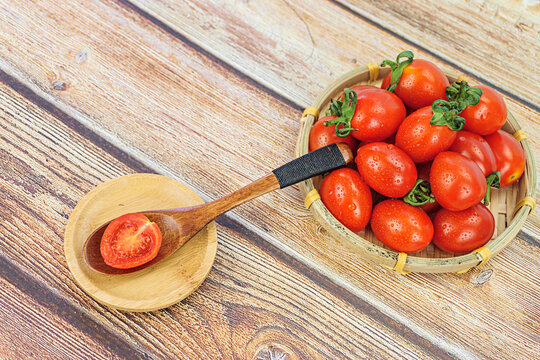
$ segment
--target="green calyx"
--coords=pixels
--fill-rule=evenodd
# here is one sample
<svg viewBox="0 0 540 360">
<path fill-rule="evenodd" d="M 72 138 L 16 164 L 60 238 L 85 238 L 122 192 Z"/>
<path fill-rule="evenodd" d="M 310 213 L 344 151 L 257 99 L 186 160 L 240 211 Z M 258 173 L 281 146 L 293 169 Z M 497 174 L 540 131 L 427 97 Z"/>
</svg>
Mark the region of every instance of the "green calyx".
<svg viewBox="0 0 540 360">
<path fill-rule="evenodd" d="M 326 113 L 326 116 L 338 116 L 335 119 L 324 121 L 323 125 L 328 126 L 335 125 L 335 132 L 338 137 L 345 137 L 349 135 L 351 131 L 356 131 L 357 129 L 351 127 L 350 123 L 355 111 L 357 102 L 357 93 L 354 91 L 347 88 L 344 91 L 343 100 L 332 100 L 329 108 Z M 343 127 L 338 128 L 340 124 Z"/>
<path fill-rule="evenodd" d="M 457 115 L 462 111 L 458 111 L 457 102 L 453 101 L 449 102 L 445 100 L 437 100 L 433 102 L 432 107 L 433 115 L 430 121 L 430 125 L 446 125 L 451 129 L 455 131 L 459 131 L 463 129 L 466 120 L 462 117 Z"/>
<path fill-rule="evenodd" d="M 447 87 L 445 92 L 448 100 L 436 100 L 432 105 L 432 109 L 434 114 L 430 122 L 431 125 L 447 125 L 451 130 L 458 131 L 462 130 L 465 123 L 465 119 L 458 115 L 468 106 L 472 106 L 478 104 L 483 91 L 478 88 L 471 88 L 465 80 L 460 82 L 455 82 L 450 86 Z"/>
<path fill-rule="evenodd" d="M 417 179 L 416 183 L 406 196 L 403 199 L 404 202 L 410 205 L 415 206 L 419 206 L 423 205 L 427 203 L 434 203 L 435 199 L 432 195 L 430 185 L 428 181 L 421 179 Z"/>
<path fill-rule="evenodd" d="M 465 80 L 460 81 L 462 82 L 455 82 L 450 86 L 447 87 L 445 92 L 447 97 L 450 102 L 454 101 L 457 102 L 457 106 L 459 113 L 463 111 L 467 106 L 472 106 L 478 104 L 483 91 L 479 88 L 470 87 Z"/>
<path fill-rule="evenodd" d="M 490 189 L 491 187 L 500 188 L 500 176 L 501 176 L 499 171 L 495 171 L 487 176 L 486 179 L 487 185 L 487 189 L 486 194 L 484 198 L 484 205 L 488 206 L 489 205 L 490 195 Z"/>
<path fill-rule="evenodd" d="M 395 62 L 391 60 L 385 60 L 381 62 L 380 67 L 388 66 L 387 65 L 391 67 L 392 71 L 391 76 L 390 83 L 386 90 L 387 90 L 393 93 L 402 75 L 403 71 L 405 67 L 412 63 L 414 55 L 411 51 L 402 51 L 397 57 Z M 400 61 L 401 58 L 404 58 L 404 60 Z"/>
</svg>

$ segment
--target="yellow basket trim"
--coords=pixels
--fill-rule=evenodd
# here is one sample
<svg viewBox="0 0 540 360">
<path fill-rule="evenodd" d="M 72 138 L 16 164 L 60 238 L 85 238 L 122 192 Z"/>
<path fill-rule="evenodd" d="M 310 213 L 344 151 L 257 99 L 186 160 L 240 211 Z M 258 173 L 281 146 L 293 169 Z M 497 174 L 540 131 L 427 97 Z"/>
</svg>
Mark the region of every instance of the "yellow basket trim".
<svg viewBox="0 0 540 360">
<path fill-rule="evenodd" d="M 528 138 L 526 134 L 523 130 L 517 130 L 513 135 L 513 136 L 518 142 L 522 142 L 521 141 Z"/>
<path fill-rule="evenodd" d="M 462 274 L 467 272 L 472 268 L 466 268 L 468 269 L 461 270 L 456 272 L 456 274 Z"/>
<path fill-rule="evenodd" d="M 464 80 L 468 83 L 472 82 L 471 81 L 470 78 L 464 75 L 459 75 L 458 80 L 457 78 L 457 82 L 462 82 L 460 81 Z"/>
<path fill-rule="evenodd" d="M 389 266 L 385 265 L 381 265 L 387 268 L 395 270 L 398 274 L 404 275 L 410 273 L 410 271 L 407 271 L 403 270 L 407 257 L 407 253 L 401 252 L 400 253 L 399 251 L 398 258 L 394 267 Z"/>
<path fill-rule="evenodd" d="M 490 258 L 492 254 L 490 250 L 487 246 L 483 246 L 479 248 L 471 252 L 479 254 L 482 259 L 482 261 L 478 264 L 475 266 L 477 267 L 481 266 L 487 262 Z"/>
<path fill-rule="evenodd" d="M 379 65 L 376 63 L 369 63 L 365 66 L 367 66 L 369 70 L 369 74 L 370 78 L 369 77 L 369 82 L 373 82 L 377 80 L 379 75 Z"/>
<path fill-rule="evenodd" d="M 317 117 L 319 113 L 319 109 L 315 107 L 307 107 L 304 111 L 302 115 L 302 118 L 307 117 L 305 116 L 311 115 L 315 117 Z"/>
<path fill-rule="evenodd" d="M 313 189 L 306 195 L 304 204 L 306 209 L 309 209 L 313 203 L 315 201 L 321 198 L 317 190 L 315 189 Z"/>
<path fill-rule="evenodd" d="M 534 210 L 535 206 L 535 199 L 529 196 L 527 196 L 523 198 L 515 205 L 514 213 L 513 211 L 513 217 L 518 212 L 521 207 L 525 206 L 529 206 L 531 209 L 529 213 L 529 214 Z"/>
</svg>

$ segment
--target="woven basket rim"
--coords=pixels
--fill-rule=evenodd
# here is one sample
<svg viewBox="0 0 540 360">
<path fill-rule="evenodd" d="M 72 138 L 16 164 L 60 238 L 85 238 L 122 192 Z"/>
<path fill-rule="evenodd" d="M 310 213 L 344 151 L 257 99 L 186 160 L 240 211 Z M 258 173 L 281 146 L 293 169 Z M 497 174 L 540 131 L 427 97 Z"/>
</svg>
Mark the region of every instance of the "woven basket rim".
<svg viewBox="0 0 540 360">
<path fill-rule="evenodd" d="M 320 199 L 313 201 L 310 210 L 317 220 L 335 236 L 345 237 L 348 242 L 352 241 L 352 245 L 345 243 L 346 246 L 352 246 L 354 252 L 359 252 L 367 256 L 369 260 L 375 261 L 390 268 L 397 262 L 399 252 L 383 248 L 375 244 L 344 227 L 329 211 L 324 205 Z M 444 272 L 469 269 L 477 265 L 483 258 L 475 252 L 446 258 L 433 258 L 408 255 L 406 261 L 405 270 L 421 272 Z M 523 206 L 517 212 L 508 226 L 494 239 L 489 241 L 486 245 L 494 256 L 510 243 L 524 223 L 531 210 L 530 206 Z M 332 89 L 343 88 L 342 84 L 356 76 L 369 74 L 369 66 L 361 66 L 342 75 L 323 90 L 317 97 L 312 106 L 320 110 L 325 100 L 332 91 Z M 534 154 L 527 139 L 520 142 L 526 154 L 526 169 L 524 175 L 528 175 L 528 182 L 525 196 L 531 196 L 534 200 L 536 192 L 536 182 L 537 176 L 536 172 Z M 308 137 L 309 131 L 305 131 L 306 126 L 310 129 L 316 119 L 313 115 L 307 115 L 302 118 L 300 131 L 296 147 L 296 157 L 302 156 L 308 152 Z M 303 197 L 315 187 L 312 178 L 299 184 Z M 508 111 L 507 123 L 516 131 L 522 129 L 512 114 Z M 442 69 L 445 74 L 452 81 L 458 78 L 458 75 L 448 70 Z M 389 70 L 379 67 L 378 79 L 384 77 Z M 326 224 L 316 218 L 326 219 Z M 429 271 L 424 268 L 430 267 Z"/>
</svg>

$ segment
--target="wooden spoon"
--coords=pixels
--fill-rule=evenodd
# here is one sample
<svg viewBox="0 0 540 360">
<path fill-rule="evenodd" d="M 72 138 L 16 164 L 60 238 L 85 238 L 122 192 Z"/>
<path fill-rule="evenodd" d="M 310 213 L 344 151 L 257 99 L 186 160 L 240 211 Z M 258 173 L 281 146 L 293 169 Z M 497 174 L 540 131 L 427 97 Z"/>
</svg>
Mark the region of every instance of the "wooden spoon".
<svg viewBox="0 0 540 360">
<path fill-rule="evenodd" d="M 208 203 L 191 207 L 175 209 L 157 210 L 141 212 L 151 221 L 158 225 L 162 234 L 162 243 L 157 256 L 151 262 L 129 269 L 119 269 L 106 265 L 100 252 L 100 241 L 109 222 L 102 225 L 89 236 L 85 243 L 84 248 L 85 262 L 94 270 L 106 274 L 117 275 L 135 272 L 152 265 L 166 258 L 177 250 L 209 223 L 220 215 L 254 198 L 274 190 L 292 185 L 301 181 L 348 164 L 354 158 L 350 148 L 344 143 L 329 145 L 298 158 L 284 165 L 258 180 L 224 197 Z"/>
</svg>

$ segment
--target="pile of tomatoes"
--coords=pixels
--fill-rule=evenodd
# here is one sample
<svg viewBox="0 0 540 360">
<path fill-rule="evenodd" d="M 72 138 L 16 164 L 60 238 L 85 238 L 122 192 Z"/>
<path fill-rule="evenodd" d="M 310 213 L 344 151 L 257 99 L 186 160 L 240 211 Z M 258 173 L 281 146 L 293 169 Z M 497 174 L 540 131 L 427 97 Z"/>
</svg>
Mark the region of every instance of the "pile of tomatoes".
<svg viewBox="0 0 540 360">
<path fill-rule="evenodd" d="M 313 125 L 309 138 L 309 150 L 312 151 L 332 143 L 346 142 L 356 155 L 353 166 L 335 170 L 323 177 L 320 188 L 321 199 L 330 212 L 351 231 L 359 232 L 369 224 L 377 239 L 394 250 L 409 253 L 421 251 L 432 242 L 442 250 L 458 254 L 469 252 L 487 243 L 494 233 L 495 221 L 488 207 L 490 187 L 505 187 L 518 180 L 525 169 L 525 155 L 521 146 L 512 136 L 500 129 L 506 123 L 507 111 L 503 98 L 492 88 L 486 86 L 470 87 L 465 80 L 451 84 L 443 72 L 434 64 L 428 61 L 414 58 L 409 50 L 398 55 L 396 61 L 385 60 L 381 65 L 391 67 L 391 73 L 383 80 L 381 88 L 365 85 L 346 89 L 338 99 L 331 102 L 326 115 Z"/>
</svg>

